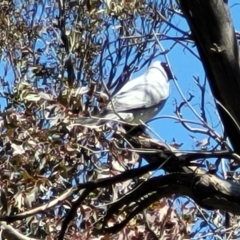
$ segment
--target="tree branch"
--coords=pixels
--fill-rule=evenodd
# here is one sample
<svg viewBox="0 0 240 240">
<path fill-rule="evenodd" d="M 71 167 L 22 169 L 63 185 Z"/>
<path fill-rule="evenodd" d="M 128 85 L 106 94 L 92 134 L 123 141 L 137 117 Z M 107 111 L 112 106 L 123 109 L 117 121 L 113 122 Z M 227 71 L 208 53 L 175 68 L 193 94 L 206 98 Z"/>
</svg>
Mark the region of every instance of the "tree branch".
<svg viewBox="0 0 240 240">
<path fill-rule="evenodd" d="M 226 134 L 229 138 L 235 151 L 239 154 L 240 153 L 239 142 L 240 133 L 239 128 L 233 121 L 230 116 L 230 114 L 237 124 L 240 122 L 240 106 L 239 102 L 240 84 L 240 75 L 239 52 L 237 41 L 231 18 L 227 4 L 222 0 L 178 0 L 190 27 L 194 39 L 205 69 L 214 97 L 224 106 L 225 110 L 217 103 L 217 108 L 224 126 Z"/>
</svg>

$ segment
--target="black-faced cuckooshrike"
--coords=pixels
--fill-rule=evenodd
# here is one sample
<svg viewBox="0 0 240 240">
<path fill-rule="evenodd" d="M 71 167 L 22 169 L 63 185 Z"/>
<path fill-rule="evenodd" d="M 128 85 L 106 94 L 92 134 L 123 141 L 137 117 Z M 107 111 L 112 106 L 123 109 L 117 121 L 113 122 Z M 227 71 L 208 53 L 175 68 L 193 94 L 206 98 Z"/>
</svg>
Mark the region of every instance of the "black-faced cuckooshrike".
<svg viewBox="0 0 240 240">
<path fill-rule="evenodd" d="M 90 126 L 99 125 L 105 124 L 107 122 L 116 121 L 120 120 L 131 124 L 141 124 L 141 121 L 146 122 L 158 114 L 165 104 L 169 96 L 170 90 L 169 80 L 173 77 L 172 76 L 168 67 L 166 64 L 159 61 L 156 61 L 152 63 L 144 74 L 136 78 L 129 81 L 113 96 L 111 101 L 102 110 L 97 116 L 83 120 L 79 119 L 74 121 L 82 125 L 86 125 Z"/>
</svg>

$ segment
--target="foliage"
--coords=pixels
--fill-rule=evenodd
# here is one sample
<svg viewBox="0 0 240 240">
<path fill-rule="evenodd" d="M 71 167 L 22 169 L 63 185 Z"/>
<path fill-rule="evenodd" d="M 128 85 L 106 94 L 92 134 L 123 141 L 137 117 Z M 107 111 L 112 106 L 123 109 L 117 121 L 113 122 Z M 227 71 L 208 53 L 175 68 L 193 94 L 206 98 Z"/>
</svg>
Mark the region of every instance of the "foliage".
<svg viewBox="0 0 240 240">
<path fill-rule="evenodd" d="M 13 234 L 17 239 L 63 239 L 63 234 L 65 239 L 159 239 L 180 239 L 193 237 L 197 231 L 196 222 L 200 223 L 203 229 L 208 223 L 208 219 L 212 218 L 218 226 L 222 224 L 222 215 L 218 212 L 212 213 L 201 209 L 189 199 L 182 199 L 173 194 L 176 187 L 171 194 L 163 189 L 161 195 L 155 191 L 159 179 L 154 177 L 162 169 L 168 173 L 182 172 L 181 166 L 167 163 L 160 165 L 147 157 L 151 154 L 171 154 L 182 146 L 175 142 L 169 146 L 148 136 L 140 129 L 129 133 L 127 128 L 121 128 L 110 125 L 91 129 L 74 123 L 74 119 L 95 115 L 111 98 L 110 92 L 114 93 L 136 72 L 149 64 L 151 60 L 161 55 L 165 56 L 178 42 L 191 52 L 192 39 L 189 34 L 177 28 L 171 21 L 175 15 L 183 15 L 175 2 L 163 0 L 159 1 L 112 0 L 102 1 L 95 0 L 73 1 L 30 1 L 1 1 L 0 6 L 0 30 L 1 62 L 4 69 L 1 79 L 1 97 L 6 100 L 6 108 L 2 111 L 0 152 L 1 220 L 9 223 L 0 222 L 8 231 L 2 234 L 9 240 Z M 200 142 L 193 136 L 197 148 L 203 151 L 210 150 L 208 136 L 217 141 L 216 145 L 223 142 L 223 137 L 218 135 L 212 128 L 205 124 L 208 120 L 202 114 L 204 130 L 199 132 L 206 135 L 206 139 Z M 176 113 L 174 117 L 188 130 L 197 133 L 185 122 L 181 113 L 182 107 L 190 102 L 191 98 L 176 105 Z M 164 51 L 158 41 L 171 38 L 176 41 L 168 51 Z M 168 37 L 169 30 L 176 30 L 181 37 Z M 197 78 L 196 83 L 203 93 L 205 89 Z M 20 233 L 24 238 L 18 238 L 16 232 Z"/>
</svg>

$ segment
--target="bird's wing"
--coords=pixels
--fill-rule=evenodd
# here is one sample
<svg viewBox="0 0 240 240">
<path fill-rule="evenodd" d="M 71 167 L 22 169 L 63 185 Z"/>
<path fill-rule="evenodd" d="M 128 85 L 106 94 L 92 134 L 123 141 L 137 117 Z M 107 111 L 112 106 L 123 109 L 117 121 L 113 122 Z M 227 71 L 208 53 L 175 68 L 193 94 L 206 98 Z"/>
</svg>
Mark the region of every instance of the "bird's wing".
<svg viewBox="0 0 240 240">
<path fill-rule="evenodd" d="M 113 98 L 111 103 L 107 106 L 107 110 L 112 110 L 112 103 L 114 106 L 114 110 L 117 112 L 123 112 L 134 109 L 144 108 L 148 108 L 156 105 L 160 105 L 162 100 L 163 101 L 168 98 L 169 94 L 169 85 L 168 81 L 164 75 L 159 72 L 154 73 L 156 74 L 145 74 L 137 78 L 130 81 L 126 84 L 123 87 Z"/>
</svg>

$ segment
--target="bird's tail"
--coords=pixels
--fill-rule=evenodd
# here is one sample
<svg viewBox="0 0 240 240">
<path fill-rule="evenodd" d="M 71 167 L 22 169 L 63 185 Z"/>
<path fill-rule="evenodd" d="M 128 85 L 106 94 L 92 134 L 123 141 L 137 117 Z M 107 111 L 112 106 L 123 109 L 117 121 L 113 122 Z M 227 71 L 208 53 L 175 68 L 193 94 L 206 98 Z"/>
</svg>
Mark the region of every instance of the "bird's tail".
<svg viewBox="0 0 240 240">
<path fill-rule="evenodd" d="M 73 121 L 74 125 L 89 126 L 93 127 L 97 127 L 102 125 L 105 124 L 106 121 L 104 121 L 98 118 L 93 118 L 87 117 L 89 118 L 83 117 L 85 118 L 81 118 L 75 119 Z"/>
<path fill-rule="evenodd" d="M 107 123 L 108 122 L 122 122 L 122 123 L 130 117 L 131 120 L 132 118 L 132 114 L 128 113 L 121 113 L 118 115 L 114 113 L 110 112 L 112 113 L 102 114 L 100 114 L 97 116 L 90 118 L 92 117 L 87 117 L 76 119 L 74 120 L 74 124 L 77 125 L 88 126 L 93 128 L 94 127 L 98 127 Z M 120 117 L 122 118 L 120 121 Z"/>
</svg>

